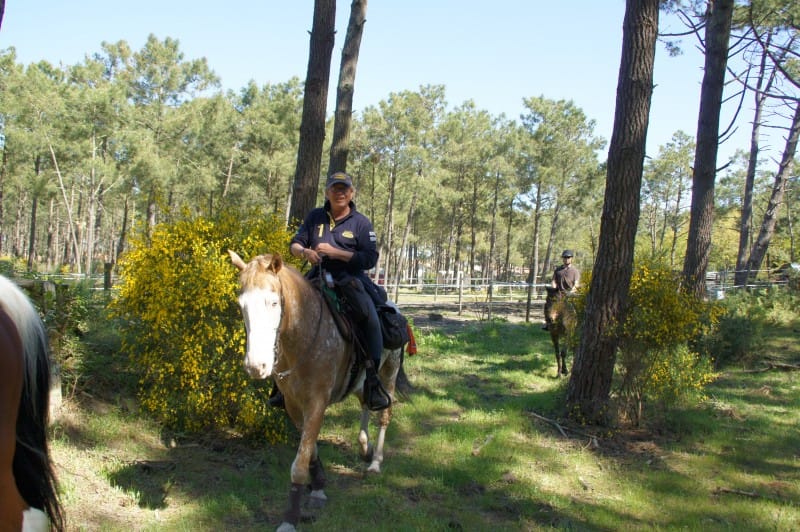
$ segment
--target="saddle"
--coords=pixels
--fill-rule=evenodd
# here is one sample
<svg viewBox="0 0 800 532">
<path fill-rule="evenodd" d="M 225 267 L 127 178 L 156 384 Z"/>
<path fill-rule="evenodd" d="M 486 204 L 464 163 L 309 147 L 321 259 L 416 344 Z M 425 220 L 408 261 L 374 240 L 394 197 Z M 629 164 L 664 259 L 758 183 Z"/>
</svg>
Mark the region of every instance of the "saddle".
<svg viewBox="0 0 800 532">
<path fill-rule="evenodd" d="M 325 275 L 323 271 L 318 282 L 313 282 L 313 278 L 309 280 L 320 290 L 322 297 L 329 309 L 339 331 L 345 341 L 354 343 L 354 360 L 350 367 L 350 373 L 345 395 L 349 394 L 354 388 L 361 371 L 371 364 L 371 359 L 365 347 L 367 345 L 363 329 L 355 325 L 353 317 L 357 312 L 351 307 L 346 298 L 341 295 L 330 282 L 324 282 Z M 374 300 L 382 294 L 369 294 L 376 306 L 379 318 L 384 348 L 394 349 L 403 345 L 409 341 L 410 329 L 406 320 L 395 306 L 387 304 L 384 291 L 380 302 Z M 373 282 L 365 290 L 377 290 Z M 382 394 L 387 395 L 382 385 L 378 382 Z"/>
<path fill-rule="evenodd" d="M 346 389 L 342 398 L 346 397 L 355 388 L 358 377 L 361 372 L 365 367 L 365 363 L 367 359 L 367 354 L 364 348 L 365 342 L 359 333 L 351 318 L 334 288 L 329 287 L 326 283 L 322 281 L 322 276 L 320 276 L 320 281 L 315 283 L 313 279 L 308 279 L 320 292 L 323 300 L 328 307 L 338 330 L 344 340 L 354 344 L 354 360 L 350 367 L 350 372 Z"/>
</svg>

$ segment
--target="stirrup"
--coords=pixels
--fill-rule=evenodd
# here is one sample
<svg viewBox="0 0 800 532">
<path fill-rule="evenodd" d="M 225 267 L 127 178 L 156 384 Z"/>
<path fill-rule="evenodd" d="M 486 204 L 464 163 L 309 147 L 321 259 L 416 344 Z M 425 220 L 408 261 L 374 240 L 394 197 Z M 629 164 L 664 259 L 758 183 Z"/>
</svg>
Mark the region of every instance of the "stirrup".
<svg viewBox="0 0 800 532">
<path fill-rule="evenodd" d="M 364 385 L 365 389 L 364 392 L 366 405 L 372 411 L 380 411 L 390 407 L 392 403 L 390 396 L 383 387 L 381 382 L 377 375 L 374 378 L 374 382 L 369 382 L 373 379 L 366 379 Z"/>
<path fill-rule="evenodd" d="M 278 390 L 273 396 L 269 398 L 267 402 L 270 407 L 281 408 L 285 409 L 285 400 L 283 394 Z"/>
</svg>

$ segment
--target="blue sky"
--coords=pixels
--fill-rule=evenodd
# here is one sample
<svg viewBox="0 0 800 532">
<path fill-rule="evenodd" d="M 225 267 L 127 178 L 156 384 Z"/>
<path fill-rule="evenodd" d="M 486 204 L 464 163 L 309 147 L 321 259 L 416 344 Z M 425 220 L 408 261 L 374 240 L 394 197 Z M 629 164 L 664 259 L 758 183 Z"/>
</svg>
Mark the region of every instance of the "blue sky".
<svg viewBox="0 0 800 532">
<path fill-rule="evenodd" d="M 471 98 L 479 108 L 517 120 L 523 109 L 522 98 L 542 95 L 551 99 L 573 100 L 596 125 L 596 134 L 611 140 L 625 0 L 575 0 L 568 2 L 533 0 L 497 0 L 490 2 L 471 0 L 372 0 L 369 4 L 357 73 L 354 106 L 359 110 L 387 98 L 390 93 L 432 84 L 445 85 L 447 101 L 452 108 Z M 203 0 L 120 1 L 8 0 L 0 36 L 0 49 L 15 47 L 19 63 L 28 64 L 41 60 L 69 65 L 81 62 L 84 57 L 100 51 L 101 42 L 127 41 L 135 51 L 141 48 L 149 34 L 177 39 L 186 59 L 206 58 L 226 89 L 241 89 L 251 78 L 260 84 L 283 82 L 294 76 L 304 79 L 313 11 L 313 0 L 228 0 L 224 2 Z M 647 150 L 650 157 L 679 130 L 695 136 L 703 59 L 692 40 L 684 42 L 685 55 L 672 59 L 659 44 L 655 69 L 655 83 Z M 332 98 L 351 2 L 339 0 L 330 94 Z M 742 123 L 739 134 L 719 151 L 722 158 L 747 145 L 748 124 Z M 679 30 L 677 22 L 662 19 L 661 29 Z"/>
</svg>

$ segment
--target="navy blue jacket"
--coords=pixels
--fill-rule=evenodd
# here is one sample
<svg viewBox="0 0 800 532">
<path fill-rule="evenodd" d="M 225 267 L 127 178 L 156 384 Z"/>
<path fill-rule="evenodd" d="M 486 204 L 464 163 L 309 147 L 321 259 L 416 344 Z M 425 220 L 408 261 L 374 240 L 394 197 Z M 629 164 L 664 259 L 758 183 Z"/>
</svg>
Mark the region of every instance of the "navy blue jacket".
<svg viewBox="0 0 800 532">
<path fill-rule="evenodd" d="M 307 215 L 291 242 L 313 249 L 318 243 L 326 242 L 336 247 L 353 253 L 351 260 L 346 263 L 342 261 L 323 258 L 322 267 L 332 275 L 338 284 L 345 284 L 351 277 L 366 278 L 365 271 L 371 269 L 377 264 L 378 256 L 376 237 L 371 221 L 357 210 L 354 203 L 350 202 L 350 213 L 343 219 L 335 221 L 330 212 L 330 204 L 326 199 L 325 206 L 314 209 Z M 312 278 L 317 272 L 316 265 L 307 277 Z"/>
</svg>

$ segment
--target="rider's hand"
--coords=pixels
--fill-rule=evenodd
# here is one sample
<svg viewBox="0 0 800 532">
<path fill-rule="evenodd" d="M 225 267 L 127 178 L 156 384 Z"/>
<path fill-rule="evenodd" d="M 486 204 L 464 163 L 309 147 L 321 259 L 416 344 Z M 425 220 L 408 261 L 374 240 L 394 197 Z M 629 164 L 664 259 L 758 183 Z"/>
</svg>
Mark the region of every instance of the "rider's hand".
<svg viewBox="0 0 800 532">
<path fill-rule="evenodd" d="M 305 248 L 303 252 L 303 257 L 310 263 L 315 265 L 321 262 L 322 258 L 319 253 L 315 250 L 311 248 Z"/>
<path fill-rule="evenodd" d="M 327 257 L 331 259 L 341 260 L 338 255 L 340 250 L 332 245 L 325 242 L 321 242 L 314 248 L 314 252 L 320 257 Z"/>
</svg>

